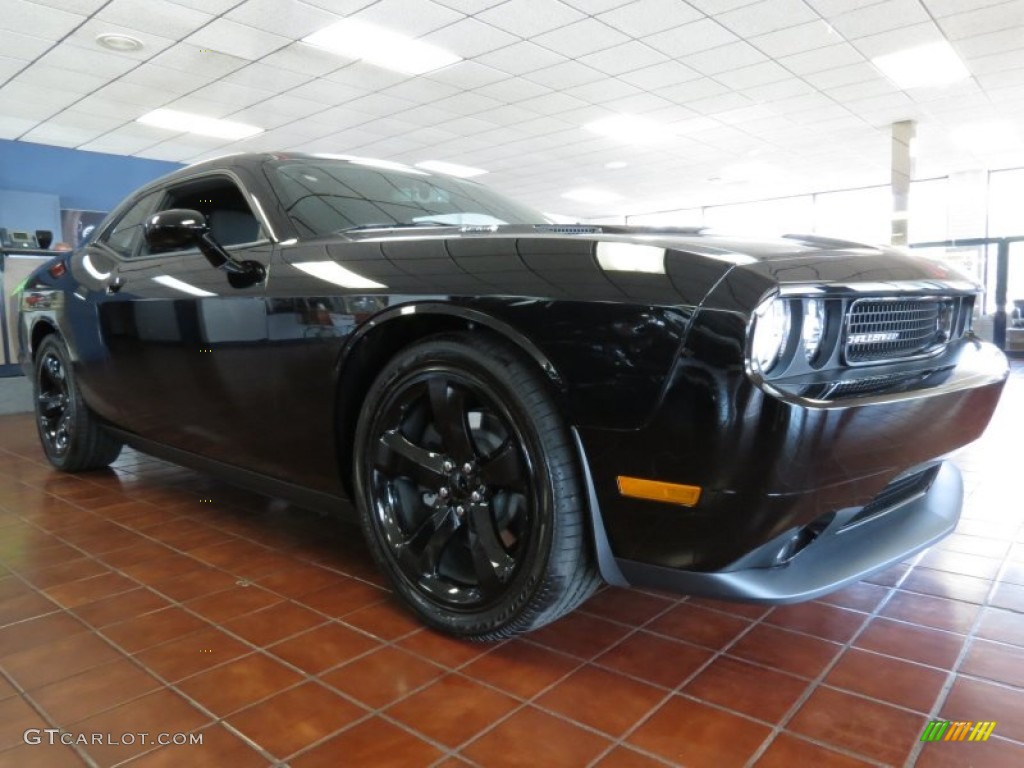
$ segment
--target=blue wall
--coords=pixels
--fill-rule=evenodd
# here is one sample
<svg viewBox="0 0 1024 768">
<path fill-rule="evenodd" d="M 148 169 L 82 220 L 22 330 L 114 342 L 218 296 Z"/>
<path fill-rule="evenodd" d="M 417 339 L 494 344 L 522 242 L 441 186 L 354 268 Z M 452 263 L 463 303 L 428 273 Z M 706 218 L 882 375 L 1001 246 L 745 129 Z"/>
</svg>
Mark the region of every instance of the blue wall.
<svg viewBox="0 0 1024 768">
<path fill-rule="evenodd" d="M 0 190 L 34 192 L 59 196 L 61 208 L 100 211 L 109 211 L 128 194 L 145 183 L 181 167 L 176 163 L 70 149 L 26 142 L 0 140 Z M 18 222 L 0 222 L 0 226 L 18 227 Z"/>
</svg>

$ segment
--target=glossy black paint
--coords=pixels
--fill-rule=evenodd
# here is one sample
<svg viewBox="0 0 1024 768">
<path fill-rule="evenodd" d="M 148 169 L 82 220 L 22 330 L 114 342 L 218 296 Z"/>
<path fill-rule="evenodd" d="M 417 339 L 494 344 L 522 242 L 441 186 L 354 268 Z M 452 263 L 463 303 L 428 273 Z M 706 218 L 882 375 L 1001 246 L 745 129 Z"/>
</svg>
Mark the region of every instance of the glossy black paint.
<svg viewBox="0 0 1024 768">
<path fill-rule="evenodd" d="M 268 235 L 260 241 L 225 249 L 233 261 L 257 264 L 264 280 L 235 285 L 198 250 L 124 258 L 95 241 L 71 256 L 69 273 L 57 279 L 40 269 L 30 289 L 63 295 L 61 307 L 22 312 L 22 360 L 27 366 L 42 334 L 52 330 L 65 337 L 89 406 L 124 437 L 148 449 L 267 490 L 341 509 L 349 495 L 352 434 L 363 394 L 384 362 L 401 347 L 440 330 L 465 329 L 506 337 L 536 362 L 579 440 L 593 484 L 592 514 L 599 515 L 597 542 L 623 561 L 698 572 L 725 569 L 777 538 L 836 510 L 864 506 L 898 474 L 976 439 L 993 413 L 1007 370 L 1002 354 L 970 335 L 928 363 L 946 371 L 934 387 L 828 403 L 813 403 L 769 386 L 748 370 L 747 347 L 751 316 L 763 298 L 786 287 L 808 286 L 837 295 L 969 294 L 974 290 L 939 264 L 905 254 L 837 241 L 797 237 L 762 243 L 689 232 L 601 226 L 563 235 L 547 225 L 354 231 L 327 238 L 300 240 L 262 168 L 281 156 L 241 155 L 186 168 L 135 193 L 109 220 L 155 191 L 210 174 L 225 174 L 241 186 Z M 619 474 L 701 486 L 703 498 L 694 508 L 623 498 L 615 485 Z M 599 243 L 664 249 L 663 272 L 608 269 L 595 257 Z M 343 287 L 337 267 L 368 282 L 379 287 Z"/>
</svg>

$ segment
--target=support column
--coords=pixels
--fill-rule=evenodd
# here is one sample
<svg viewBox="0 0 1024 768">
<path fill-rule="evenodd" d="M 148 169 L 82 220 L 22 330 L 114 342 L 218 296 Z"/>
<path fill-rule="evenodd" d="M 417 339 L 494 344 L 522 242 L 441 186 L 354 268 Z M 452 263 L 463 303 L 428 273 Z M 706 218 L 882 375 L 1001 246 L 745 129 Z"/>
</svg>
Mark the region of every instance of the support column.
<svg viewBox="0 0 1024 768">
<path fill-rule="evenodd" d="M 912 120 L 894 122 L 891 127 L 891 185 L 892 201 L 891 244 L 896 245 L 906 245 L 908 241 L 908 220 L 910 183 L 913 169 L 910 149 L 911 141 L 914 137 L 916 125 Z"/>
</svg>

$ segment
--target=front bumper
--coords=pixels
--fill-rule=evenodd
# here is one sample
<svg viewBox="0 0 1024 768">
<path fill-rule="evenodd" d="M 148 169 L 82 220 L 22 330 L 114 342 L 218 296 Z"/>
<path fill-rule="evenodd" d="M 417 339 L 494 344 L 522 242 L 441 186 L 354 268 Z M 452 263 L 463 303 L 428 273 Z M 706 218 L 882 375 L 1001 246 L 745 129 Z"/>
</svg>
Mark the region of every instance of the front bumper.
<svg viewBox="0 0 1024 768">
<path fill-rule="evenodd" d="M 927 488 L 914 489 L 908 494 L 874 510 L 871 518 L 857 524 L 855 519 L 860 510 L 856 508 L 839 511 L 816 537 L 783 564 L 740 567 L 710 572 L 687 571 L 623 559 L 615 559 L 623 579 L 631 585 L 658 588 L 720 599 L 768 603 L 785 603 L 809 600 L 851 584 L 912 555 L 946 536 L 956 527 L 962 506 L 963 488 L 959 471 L 950 463 L 944 462 L 924 471 L 933 476 Z M 780 537 L 768 542 L 742 558 L 743 563 L 770 563 L 786 550 L 787 539 Z"/>
</svg>

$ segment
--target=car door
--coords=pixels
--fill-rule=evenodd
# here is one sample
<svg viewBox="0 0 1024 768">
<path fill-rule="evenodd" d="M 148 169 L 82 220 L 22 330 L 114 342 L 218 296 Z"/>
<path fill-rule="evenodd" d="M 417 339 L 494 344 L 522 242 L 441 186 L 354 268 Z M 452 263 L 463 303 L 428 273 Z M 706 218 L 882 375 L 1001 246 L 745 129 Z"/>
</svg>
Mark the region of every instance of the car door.
<svg viewBox="0 0 1024 768">
<path fill-rule="evenodd" d="M 153 253 L 139 232 L 132 237 L 129 254 L 122 254 L 109 266 L 104 297 L 100 303 L 100 324 L 109 356 L 107 378 L 117 380 L 120 425 L 144 437 L 206 457 L 238 464 L 239 447 L 258 437 L 258 421 L 251 418 L 261 403 L 259 368 L 266 363 L 267 320 L 265 283 L 235 287 L 224 271 L 214 268 L 197 248 Z M 189 207 L 206 215 L 212 234 L 236 260 L 254 260 L 268 268 L 274 250 L 238 179 L 223 172 L 195 177 L 165 188 L 155 211 Z"/>
</svg>

